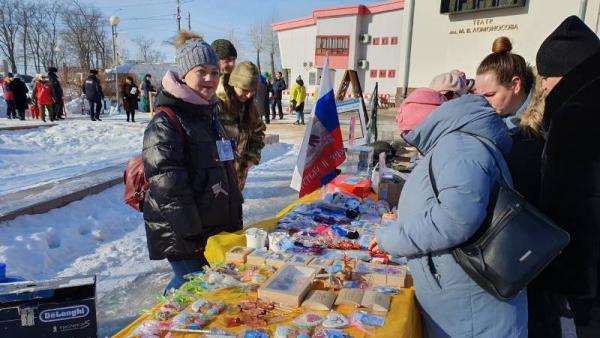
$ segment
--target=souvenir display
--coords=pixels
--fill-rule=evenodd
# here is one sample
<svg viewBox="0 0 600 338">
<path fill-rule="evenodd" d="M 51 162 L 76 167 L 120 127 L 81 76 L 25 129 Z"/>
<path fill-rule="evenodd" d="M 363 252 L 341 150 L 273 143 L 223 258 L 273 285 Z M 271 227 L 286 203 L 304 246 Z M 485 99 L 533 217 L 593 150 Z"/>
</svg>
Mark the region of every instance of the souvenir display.
<svg viewBox="0 0 600 338">
<path fill-rule="evenodd" d="M 313 310 L 321 311 L 330 310 L 335 302 L 337 295 L 335 292 L 320 290 L 314 290 L 310 291 L 308 295 L 302 304 L 302 307 Z"/>
<path fill-rule="evenodd" d="M 225 261 L 186 276 L 189 280 L 168 297 L 163 298 L 163 305 L 151 312 L 153 320 L 146 320 L 135 329 L 133 337 L 164 337 L 169 333 L 192 333 L 206 337 L 212 337 L 345 338 L 351 336 L 345 331 L 351 329 L 365 335 L 375 335 L 377 328 L 385 325 L 385 316 L 392 305 L 392 300 L 406 284 L 407 271 L 404 258 L 394 257 L 384 253 L 373 253 L 368 250 L 377 230 L 396 221 L 397 215 L 390 211 L 388 202 L 370 200 L 367 196 L 368 179 L 355 175 L 345 175 L 323 190 L 322 199 L 311 203 L 297 205 L 277 222 L 276 228 L 270 233 L 258 228 L 248 228 L 245 232 L 247 246 L 233 246 L 225 254 Z M 351 315 L 346 316 L 352 307 L 357 308 Z"/>
<path fill-rule="evenodd" d="M 258 294 L 259 298 L 277 302 L 295 307 L 299 307 L 304 297 L 310 290 L 313 279 L 318 271 L 312 267 L 287 264 L 282 267 L 268 280 L 258 289 Z"/>
<path fill-rule="evenodd" d="M 337 329 L 345 327 L 349 325 L 349 320 L 343 315 L 335 311 L 330 311 L 326 318 L 325 319 L 322 324 L 324 328 L 328 328 Z"/>
</svg>

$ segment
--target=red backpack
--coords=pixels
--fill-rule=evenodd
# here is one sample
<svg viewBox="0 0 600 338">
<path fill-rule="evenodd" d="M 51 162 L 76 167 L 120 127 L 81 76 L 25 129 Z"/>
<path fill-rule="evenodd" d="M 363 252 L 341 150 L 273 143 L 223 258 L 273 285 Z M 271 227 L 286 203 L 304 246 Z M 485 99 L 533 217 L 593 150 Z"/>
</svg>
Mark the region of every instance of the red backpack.
<svg viewBox="0 0 600 338">
<path fill-rule="evenodd" d="M 126 204 L 139 211 L 142 212 L 146 192 L 149 187 L 149 183 L 145 177 L 142 157 L 140 154 L 129 161 L 124 172 L 123 179 L 125 187 L 124 192 L 124 200 Z M 169 107 L 161 106 L 157 108 L 158 112 L 164 112 L 172 123 L 176 125 L 181 134 L 185 137 L 185 133 L 182 126 L 175 113 Z"/>
</svg>

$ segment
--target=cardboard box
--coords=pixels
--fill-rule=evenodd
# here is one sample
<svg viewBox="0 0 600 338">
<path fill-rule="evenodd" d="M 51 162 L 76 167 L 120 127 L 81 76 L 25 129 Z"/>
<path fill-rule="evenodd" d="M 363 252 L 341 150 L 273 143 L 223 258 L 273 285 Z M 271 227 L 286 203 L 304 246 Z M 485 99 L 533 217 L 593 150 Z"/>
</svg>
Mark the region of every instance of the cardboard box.
<svg viewBox="0 0 600 338">
<path fill-rule="evenodd" d="M 261 299 L 286 305 L 293 307 L 299 307 L 306 295 L 310 290 L 314 276 L 318 273 L 317 268 L 305 266 L 289 264 L 285 264 L 262 285 L 258 290 L 258 297 Z"/>
<path fill-rule="evenodd" d="M 384 200 L 388 202 L 391 208 L 396 207 L 398 204 L 399 199 L 404 183 L 383 182 L 379 183 L 378 190 L 378 200 Z"/>
<path fill-rule="evenodd" d="M 254 251 L 254 249 L 240 246 L 236 246 L 232 248 L 227 252 L 226 251 L 225 258 L 226 262 L 239 263 L 241 264 L 246 263 L 247 256 Z"/>
<path fill-rule="evenodd" d="M 97 337 L 97 326 L 95 300 L 96 296 L 96 281 L 94 276 L 84 278 L 65 278 L 53 280 L 36 282 L 23 282 L 0 284 L 0 337 L 35 337 L 86 338 Z"/>
<path fill-rule="evenodd" d="M 363 262 L 359 262 L 356 267 L 353 273 L 353 279 L 363 279 L 372 286 L 389 286 L 399 288 L 406 287 L 406 280 L 407 270 L 405 265 L 391 265 L 375 264 Z"/>
</svg>

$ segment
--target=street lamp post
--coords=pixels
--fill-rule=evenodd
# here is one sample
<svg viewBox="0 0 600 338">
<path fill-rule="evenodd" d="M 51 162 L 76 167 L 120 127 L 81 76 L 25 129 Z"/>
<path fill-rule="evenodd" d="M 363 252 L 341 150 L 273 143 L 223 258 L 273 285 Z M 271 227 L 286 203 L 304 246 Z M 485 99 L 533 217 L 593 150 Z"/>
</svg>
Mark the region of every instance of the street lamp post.
<svg viewBox="0 0 600 338">
<path fill-rule="evenodd" d="M 116 44 L 117 30 L 117 26 L 120 21 L 118 16 L 110 16 L 110 22 L 112 29 L 112 35 L 113 57 L 113 63 L 115 75 L 115 86 L 116 102 L 116 106 L 117 114 L 119 111 L 119 104 L 118 81 L 118 73 L 117 68 L 118 64 Z"/>
</svg>

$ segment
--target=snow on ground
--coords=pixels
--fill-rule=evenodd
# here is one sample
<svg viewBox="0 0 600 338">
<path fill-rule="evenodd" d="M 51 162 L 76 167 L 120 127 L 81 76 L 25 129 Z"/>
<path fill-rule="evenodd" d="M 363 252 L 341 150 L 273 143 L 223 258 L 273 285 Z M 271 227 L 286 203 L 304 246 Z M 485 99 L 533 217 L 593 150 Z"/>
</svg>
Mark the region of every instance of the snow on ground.
<svg viewBox="0 0 600 338">
<path fill-rule="evenodd" d="M 58 121 L 56 126 L 44 128 L 10 131 L 0 131 L 0 194 L 3 194 L 78 175 L 111 166 L 124 163 L 140 152 L 145 124 L 141 123 L 116 122 L 125 118 L 120 115 L 104 118 L 103 122 L 93 122 L 81 115 L 71 117 L 64 121 Z M 4 120 L 3 124 L 17 125 L 28 121 Z"/>
<path fill-rule="evenodd" d="M 142 310 L 156 303 L 156 298 L 162 291 L 170 278 L 170 267 L 166 261 L 149 261 L 148 256 L 142 215 L 129 207 L 122 202 L 122 184 L 100 193 L 40 215 L 26 215 L 0 225 L 0 262 L 7 262 L 8 274 L 37 280 L 63 276 L 89 275 L 94 274 L 98 276 L 98 293 L 97 310 L 101 337 L 112 335 L 137 317 Z M 265 147 L 261 164 L 252 168 L 245 188 L 244 219 L 246 225 L 272 216 L 296 198 L 297 193 L 289 188 L 289 184 L 298 149 L 292 144 L 273 144 Z M 63 159 L 60 163 L 70 160 L 72 164 L 66 170 L 79 173 L 94 164 L 89 154 L 102 153 L 103 149 L 86 150 L 80 147 L 73 147 L 76 154 L 73 160 Z M 115 132 L 101 127 L 88 128 L 85 123 L 70 125 L 77 135 L 81 129 L 87 129 L 99 136 L 94 130 L 99 129 L 109 133 Z M 30 155 L 16 164 L 24 170 L 30 170 L 34 156 Z M 122 156 L 126 159 L 131 155 L 115 147 L 116 157 Z M 39 140 L 43 137 L 30 133 L 28 137 Z M 49 156 L 43 155 L 43 161 L 52 162 Z M 51 133 L 56 140 L 62 139 L 56 133 Z M 18 144 L 16 137 L 8 138 Z M 36 129 L 38 134 L 45 134 L 42 130 Z M 110 161 L 108 154 L 102 161 Z M 126 128 L 120 128 L 122 133 L 127 133 Z M 0 163 L 9 162 L 3 158 Z"/>
</svg>

